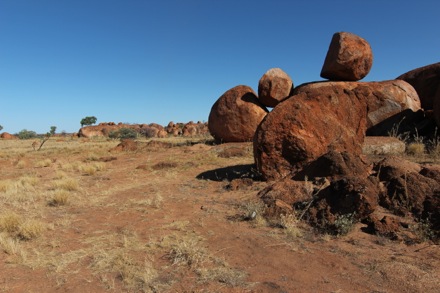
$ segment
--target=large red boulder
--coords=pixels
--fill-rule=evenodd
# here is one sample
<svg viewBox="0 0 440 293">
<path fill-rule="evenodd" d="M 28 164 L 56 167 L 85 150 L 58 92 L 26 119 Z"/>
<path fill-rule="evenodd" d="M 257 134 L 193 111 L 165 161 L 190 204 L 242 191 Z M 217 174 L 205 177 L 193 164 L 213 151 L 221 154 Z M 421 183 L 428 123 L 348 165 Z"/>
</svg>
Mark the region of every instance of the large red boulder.
<svg viewBox="0 0 440 293">
<path fill-rule="evenodd" d="M 369 72 L 372 66 L 373 60 L 373 56 L 371 48 L 368 42 L 364 39 L 354 34 L 346 32 L 338 32 L 333 35 L 321 72 L 321 77 L 331 80 L 340 81 L 358 81 L 365 77 Z"/>
<path fill-rule="evenodd" d="M 347 90 L 345 83 L 327 83 L 327 86 L 323 85 L 316 88 L 305 89 L 281 103 L 270 112 L 258 127 L 254 139 L 254 155 L 257 167 L 262 174 L 263 178 L 267 180 L 272 180 L 281 178 L 301 170 L 304 166 L 330 151 L 345 151 L 355 154 L 361 154 L 363 141 L 365 134 L 367 122 L 367 108 L 365 99 L 352 90 Z"/>
<path fill-rule="evenodd" d="M 221 142 L 242 142 L 251 141 L 257 127 L 266 115 L 268 111 L 259 101 L 255 93 L 250 87 L 243 85 L 239 85 L 225 92 L 212 106 L 208 121 L 209 131 L 216 141 Z"/>
<path fill-rule="evenodd" d="M 293 88 L 293 82 L 289 75 L 279 68 L 272 68 L 267 71 L 261 78 L 259 81 L 258 90 L 258 96 L 262 104 L 268 107 L 274 107 L 281 101 L 285 99 L 291 95 Z"/>
<path fill-rule="evenodd" d="M 440 62 L 438 63 L 432 64 L 412 70 L 401 75 L 396 79 L 406 81 L 414 87 L 419 96 L 421 103 L 421 107 L 425 110 L 432 110 L 434 106 L 434 101 L 440 97 Z"/>
<path fill-rule="evenodd" d="M 421 109 L 419 97 L 413 87 L 405 81 L 397 80 L 388 80 L 390 81 L 372 82 L 325 82 L 311 83 L 295 88 L 293 95 L 303 92 L 308 92 L 324 90 L 325 92 L 328 87 L 335 87 L 342 91 L 350 91 L 367 103 L 367 130 L 385 121 L 388 123 L 382 127 L 390 127 L 401 121 L 394 121 L 392 117 L 406 110 L 410 110 L 411 112 L 415 112 Z M 380 131 L 377 126 L 375 131 Z M 387 130 L 380 129 L 383 132 Z"/>
</svg>

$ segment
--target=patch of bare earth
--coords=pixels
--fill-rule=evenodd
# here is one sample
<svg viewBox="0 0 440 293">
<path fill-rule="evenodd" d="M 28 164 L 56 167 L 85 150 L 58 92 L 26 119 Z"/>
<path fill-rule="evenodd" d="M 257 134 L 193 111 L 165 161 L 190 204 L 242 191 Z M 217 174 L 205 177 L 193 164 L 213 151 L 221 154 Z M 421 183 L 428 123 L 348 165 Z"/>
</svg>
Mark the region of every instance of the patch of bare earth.
<svg viewBox="0 0 440 293">
<path fill-rule="evenodd" d="M 410 245 L 361 232 L 365 225 L 359 224 L 346 236 L 339 237 L 317 234 L 308 226 L 293 219 L 281 219 L 279 224 L 268 223 L 260 216 L 263 208 L 256 194 L 268 184 L 259 180 L 253 168 L 252 143 L 213 145 L 182 140 L 139 141 L 135 148 L 115 150 L 118 141 L 49 140 L 40 152 L 33 151 L 29 141 L 0 141 L 0 292 L 436 292 L 440 291 L 440 251 L 438 246 L 428 241 Z"/>
</svg>

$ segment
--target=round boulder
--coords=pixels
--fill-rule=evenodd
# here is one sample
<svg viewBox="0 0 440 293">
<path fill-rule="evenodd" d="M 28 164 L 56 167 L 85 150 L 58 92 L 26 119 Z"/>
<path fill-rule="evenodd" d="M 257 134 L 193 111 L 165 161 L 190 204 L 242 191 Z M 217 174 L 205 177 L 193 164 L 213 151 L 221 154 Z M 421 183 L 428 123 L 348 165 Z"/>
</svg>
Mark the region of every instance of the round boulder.
<svg viewBox="0 0 440 293">
<path fill-rule="evenodd" d="M 261 104 L 253 90 L 249 86 L 239 85 L 225 92 L 214 104 L 211 109 L 208 121 L 208 125 L 209 131 L 217 142 L 241 142 L 252 141 L 256 129 L 268 112 L 266 108 Z"/>
<path fill-rule="evenodd" d="M 274 107 L 281 101 L 285 99 L 291 95 L 293 88 L 293 82 L 289 75 L 279 68 L 272 68 L 267 71 L 261 78 L 259 82 L 258 89 L 258 95 L 260 100 L 262 104 L 268 107 Z"/>
<path fill-rule="evenodd" d="M 365 77 L 369 72 L 372 66 L 373 60 L 373 56 L 371 48 L 368 42 L 364 39 L 354 34 L 346 32 L 338 32 L 333 35 L 321 72 L 321 77 L 331 80 L 338 81 L 358 81 Z"/>
</svg>

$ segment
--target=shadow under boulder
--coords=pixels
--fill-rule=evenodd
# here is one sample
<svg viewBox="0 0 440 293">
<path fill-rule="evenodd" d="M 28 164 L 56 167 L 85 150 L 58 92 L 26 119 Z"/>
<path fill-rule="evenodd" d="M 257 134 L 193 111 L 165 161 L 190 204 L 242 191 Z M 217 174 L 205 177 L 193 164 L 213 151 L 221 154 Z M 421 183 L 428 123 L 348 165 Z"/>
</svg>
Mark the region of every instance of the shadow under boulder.
<svg viewBox="0 0 440 293">
<path fill-rule="evenodd" d="M 203 172 L 196 176 L 197 179 L 205 180 L 220 181 L 225 181 L 223 180 L 231 181 L 235 179 L 240 179 L 249 178 L 253 180 L 257 181 L 261 180 L 261 175 L 257 171 L 254 164 L 247 164 L 243 165 L 237 165 L 220 168 Z"/>
</svg>

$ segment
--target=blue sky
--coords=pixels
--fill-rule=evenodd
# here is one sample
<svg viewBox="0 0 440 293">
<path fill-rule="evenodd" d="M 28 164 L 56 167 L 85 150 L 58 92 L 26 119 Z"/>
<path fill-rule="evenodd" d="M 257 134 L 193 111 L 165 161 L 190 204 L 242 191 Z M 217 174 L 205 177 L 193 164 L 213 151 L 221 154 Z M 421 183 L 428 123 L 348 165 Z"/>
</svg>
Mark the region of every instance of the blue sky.
<svg viewBox="0 0 440 293">
<path fill-rule="evenodd" d="M 0 123 L 6 132 L 15 133 L 23 129 L 46 133 L 53 124 L 59 131 L 76 132 L 79 128 L 81 119 L 86 116 L 96 116 L 99 122 L 155 123 L 164 124 L 170 122 L 207 121 L 211 106 L 224 91 L 240 84 L 250 85 L 256 92 L 259 79 L 269 68 L 280 67 L 292 77 L 295 86 L 305 82 L 322 80 L 319 76 L 332 35 L 340 31 L 352 32 L 366 39 L 372 47 L 374 58 L 372 69 L 364 81 L 375 81 L 392 79 L 412 69 L 440 61 L 440 36 L 438 28 L 439 1 L 314 1 L 176 0 L 149 1 L 131 0 L 0 0 Z"/>
</svg>

